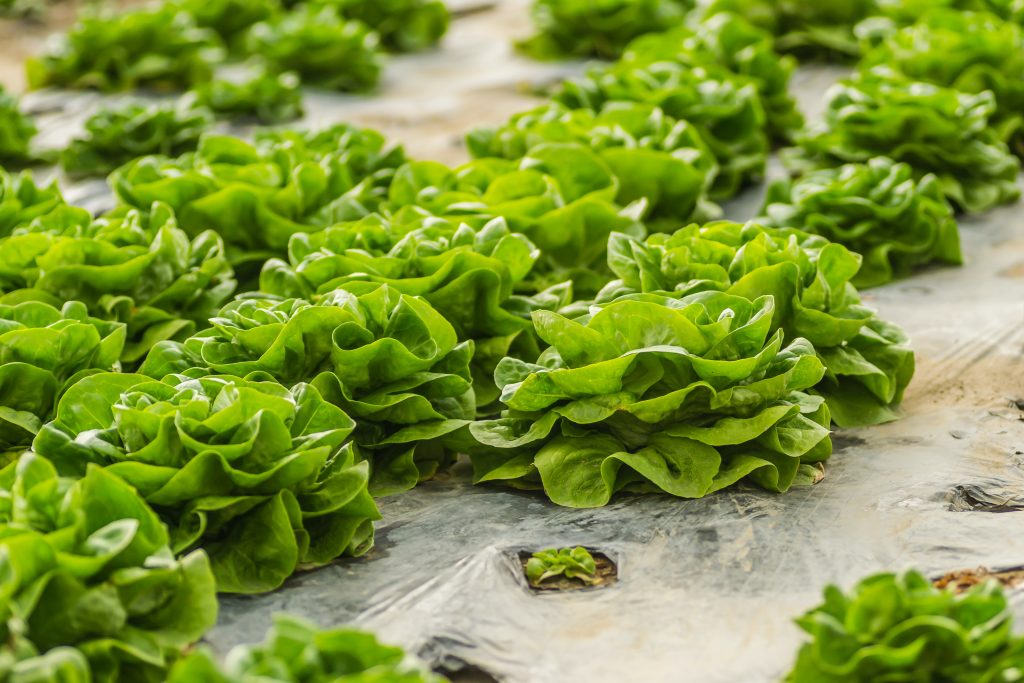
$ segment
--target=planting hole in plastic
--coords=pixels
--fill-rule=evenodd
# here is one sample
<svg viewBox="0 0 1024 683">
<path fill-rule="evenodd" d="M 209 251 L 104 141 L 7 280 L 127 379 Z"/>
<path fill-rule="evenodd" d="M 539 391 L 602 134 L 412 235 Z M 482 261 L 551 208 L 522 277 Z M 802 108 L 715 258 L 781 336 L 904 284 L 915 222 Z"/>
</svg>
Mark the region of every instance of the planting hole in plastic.
<svg viewBox="0 0 1024 683">
<path fill-rule="evenodd" d="M 596 570 L 593 580 L 589 583 L 577 578 L 568 578 L 564 576 L 551 577 L 538 585 L 532 584 L 527 577 L 526 570 L 527 563 L 532 556 L 532 552 L 523 550 L 517 554 L 523 577 L 531 590 L 538 593 L 589 590 L 604 588 L 614 584 L 618 581 L 618 566 L 608 555 L 588 547 L 587 549 L 591 554 L 595 562 Z"/>
<path fill-rule="evenodd" d="M 939 588 L 948 588 L 957 593 L 962 593 L 974 586 L 989 580 L 995 580 L 1008 589 L 1019 589 L 1024 588 L 1024 565 L 1007 569 L 993 570 L 984 567 L 951 571 L 940 577 L 933 580 L 934 585 Z"/>
<path fill-rule="evenodd" d="M 949 502 L 949 510 L 957 512 L 965 512 L 976 511 L 998 513 L 1003 513 L 1024 511 L 1024 494 L 1017 493 L 998 483 L 991 486 L 983 486 L 975 484 L 954 486 L 948 493 L 946 497 Z"/>
</svg>

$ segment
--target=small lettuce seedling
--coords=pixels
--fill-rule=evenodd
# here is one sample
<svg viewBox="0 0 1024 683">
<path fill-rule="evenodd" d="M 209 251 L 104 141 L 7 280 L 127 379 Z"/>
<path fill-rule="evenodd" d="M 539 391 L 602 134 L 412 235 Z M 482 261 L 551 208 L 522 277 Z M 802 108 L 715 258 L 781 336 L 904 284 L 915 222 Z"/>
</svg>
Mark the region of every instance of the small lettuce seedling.
<svg viewBox="0 0 1024 683">
<path fill-rule="evenodd" d="M 538 587 L 547 580 L 557 577 L 563 576 L 568 579 L 577 579 L 589 585 L 597 582 L 597 569 L 595 561 L 591 554 L 583 547 L 578 546 L 574 548 L 548 549 L 537 552 L 527 561 L 526 568 L 527 578 L 532 586 Z"/>
</svg>

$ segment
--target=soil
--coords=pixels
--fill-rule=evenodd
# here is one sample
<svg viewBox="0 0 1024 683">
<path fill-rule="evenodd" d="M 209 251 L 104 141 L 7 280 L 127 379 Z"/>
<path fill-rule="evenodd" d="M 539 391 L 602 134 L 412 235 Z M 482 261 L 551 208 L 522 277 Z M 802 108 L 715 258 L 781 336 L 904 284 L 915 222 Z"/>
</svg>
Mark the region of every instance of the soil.
<svg viewBox="0 0 1024 683">
<path fill-rule="evenodd" d="M 933 581 L 936 587 L 942 589 L 950 589 L 957 593 L 963 593 L 972 587 L 993 578 L 1007 588 L 1013 588 L 1024 585 L 1024 567 L 998 571 L 994 572 L 984 567 L 979 568 L 953 571 Z"/>
</svg>

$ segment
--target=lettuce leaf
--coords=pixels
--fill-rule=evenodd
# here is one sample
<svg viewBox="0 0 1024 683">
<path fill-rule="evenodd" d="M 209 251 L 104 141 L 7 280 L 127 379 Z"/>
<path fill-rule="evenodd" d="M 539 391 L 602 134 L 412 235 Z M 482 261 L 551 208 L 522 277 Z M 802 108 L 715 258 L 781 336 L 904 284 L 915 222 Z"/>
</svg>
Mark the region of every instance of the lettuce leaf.
<svg viewBox="0 0 1024 683">
<path fill-rule="evenodd" d="M 68 386 L 85 375 L 99 371 L 117 370 L 127 334 L 123 324 L 102 321 L 89 317 L 85 306 L 79 302 L 66 302 L 60 310 L 45 303 L 28 301 L 13 305 L 0 304 L 0 450 L 16 453 L 28 447 L 43 424 L 52 418 L 57 400 Z"/>
<path fill-rule="evenodd" d="M 50 461 L 29 452 L 0 472 L 0 557 L 4 580 L 0 597 L 0 676 L 12 681 L 157 682 L 165 679 L 169 666 L 216 622 L 217 606 L 214 581 L 207 556 L 200 550 L 174 560 L 169 548 L 167 530 L 154 512 L 125 481 L 92 464 L 79 480 L 60 477 Z"/>
<path fill-rule="evenodd" d="M 573 109 L 599 110 L 609 101 L 635 102 L 660 107 L 669 117 L 689 122 L 698 132 L 717 161 L 719 169 L 711 189 L 711 198 L 718 200 L 731 198 L 746 184 L 760 178 L 763 174 L 769 149 L 765 115 L 756 84 L 717 65 L 688 66 L 680 63 L 662 61 L 640 66 L 624 60 L 610 66 L 592 69 L 585 77 L 566 81 L 554 96 L 555 101 Z"/>
<path fill-rule="evenodd" d="M 958 209 L 967 212 L 981 212 L 1000 204 L 1015 201 L 1021 194 L 1016 182 L 1020 165 L 989 120 L 996 109 L 992 92 L 971 94 L 927 83 L 909 80 L 886 68 L 876 67 L 835 85 L 828 94 L 828 106 L 824 120 L 811 125 L 798 139 L 799 149 L 791 150 L 784 160 L 791 169 L 805 172 L 812 168 L 834 166 L 849 162 L 865 162 L 879 155 L 910 164 L 918 177 L 934 173 L 948 200 Z"/>
<path fill-rule="evenodd" d="M 65 172 L 72 177 L 105 176 L 118 167 L 138 157 L 151 154 L 177 155 L 196 149 L 201 134 L 214 122 L 210 111 L 187 102 L 159 104 L 130 101 L 115 107 L 103 108 L 86 120 L 84 134 L 73 139 L 61 153 L 61 165 Z"/>
<path fill-rule="evenodd" d="M 196 25 L 213 31 L 218 34 L 224 43 L 237 51 L 247 29 L 256 23 L 270 19 L 281 12 L 282 6 L 279 0 L 170 0 L 170 5 L 190 15 Z"/>
<path fill-rule="evenodd" d="M 866 22 L 857 30 L 866 40 L 878 43 L 875 47 L 868 49 L 861 64 L 864 69 L 882 64 L 916 81 L 923 81 L 969 93 L 993 92 L 996 108 L 990 122 L 1019 155 L 1024 155 L 1024 81 L 1019 77 L 1024 68 L 1024 28 L 1015 23 L 1001 20 L 991 14 L 949 10 L 929 11 L 913 25 L 899 28 L 892 22 L 882 19 Z"/>
<path fill-rule="evenodd" d="M 826 398 L 834 422 L 845 427 L 875 424 L 898 418 L 896 410 L 914 371 L 914 357 L 903 330 L 879 318 L 874 310 L 862 305 L 851 280 L 856 276 L 862 258 L 839 244 L 792 229 L 766 229 L 758 225 L 720 222 L 702 226 L 692 225 L 671 235 L 653 235 L 644 242 L 617 234 L 611 238 L 609 248 L 609 264 L 619 276 L 598 295 L 598 304 L 652 293 L 684 298 L 699 292 L 720 291 L 752 301 L 771 294 L 775 305 L 771 330 L 783 329 L 787 339 L 802 336 L 812 344 L 826 371 L 813 390 Z"/>
<path fill-rule="evenodd" d="M 371 489 L 376 496 L 406 490 L 451 463 L 453 454 L 446 447 L 447 437 L 466 426 L 476 413 L 469 366 L 473 351 L 473 342 L 459 342 L 453 326 L 421 298 L 405 295 L 389 285 L 380 285 L 360 295 L 341 290 L 320 297 L 315 304 L 303 300 L 247 297 L 227 305 L 211 322 L 212 326 L 181 343 L 162 343 L 155 347 L 139 371 L 157 378 L 177 371 L 196 376 L 211 372 L 242 377 L 268 375 L 287 385 L 310 380 L 327 401 L 334 403 L 355 419 L 354 440 L 370 463 Z"/>
<path fill-rule="evenodd" d="M 166 205 L 155 204 L 148 215 L 125 207 L 94 221 L 87 211 L 65 205 L 37 219 L 0 242 L 0 290 L 6 303 L 35 300 L 58 306 L 65 301 L 77 300 L 84 303 L 93 317 L 126 323 L 128 339 L 121 360 L 129 364 L 140 360 L 157 341 L 185 337 L 196 329 L 196 322 L 205 322 L 233 292 L 236 285 L 219 236 L 208 230 L 191 239 L 177 226 L 173 214 Z"/>
<path fill-rule="evenodd" d="M 255 276 L 265 259 L 285 256 L 290 237 L 299 232 L 311 232 L 342 220 L 358 218 L 370 212 L 386 195 L 394 169 L 406 162 L 402 148 L 390 145 L 377 131 L 340 124 L 315 132 L 269 131 L 258 134 L 252 144 L 230 136 L 203 136 L 196 152 L 173 159 L 161 156 L 142 157 L 116 170 L 109 181 L 120 201 L 145 211 L 156 201 L 167 203 L 174 211 L 182 229 L 192 237 L 213 229 L 226 243 L 230 260 L 242 277 Z"/>
<path fill-rule="evenodd" d="M 707 198 L 707 192 L 717 172 L 717 163 L 695 127 L 684 121 L 676 121 L 655 106 L 628 102 L 608 102 L 598 114 L 588 109 L 571 110 L 557 103 L 547 105 L 513 116 L 507 124 L 498 128 L 479 128 L 467 135 L 466 142 L 471 155 L 477 158 L 493 157 L 517 160 L 527 156 L 531 149 L 546 142 L 572 142 L 586 145 L 595 150 L 616 177 L 619 187 L 616 201 L 623 205 L 642 199 L 648 202 L 647 222 L 677 222 L 717 217 L 721 210 Z"/>
<path fill-rule="evenodd" d="M 442 0 L 312 0 L 319 4 L 337 7 L 341 15 L 347 19 L 361 21 L 379 35 L 382 46 L 390 52 L 417 52 L 436 46 L 447 31 L 450 19 L 448 7 Z M 286 4 L 295 4 L 295 0 L 286 0 Z"/>
<path fill-rule="evenodd" d="M 378 509 L 367 491 L 368 469 L 346 441 L 355 424 L 342 410 L 326 402 L 315 388 L 303 383 L 288 389 L 275 382 L 216 376 L 197 378 L 169 375 L 160 382 L 141 375 L 101 373 L 80 380 L 62 396 L 55 420 L 43 428 L 32 446 L 67 476 L 81 476 L 88 463 L 96 463 L 137 489 L 170 528 L 171 547 L 178 555 L 201 547 L 208 553 L 219 592 L 259 593 L 279 587 L 298 567 L 322 565 L 342 555 L 362 555 L 373 545 L 373 520 L 379 519 Z"/>
<path fill-rule="evenodd" d="M 726 12 L 719 12 L 705 19 L 695 26 L 680 26 L 669 31 L 640 37 L 628 45 L 622 59 L 631 64 L 640 65 L 666 61 L 694 67 L 704 65 L 720 65 L 738 76 L 747 78 L 756 85 L 764 108 L 769 132 L 772 140 L 787 141 L 803 126 L 803 119 L 789 90 L 789 84 L 796 62 L 791 56 L 781 56 L 775 53 L 773 35 L 737 15 Z"/>
<path fill-rule="evenodd" d="M 301 117 L 303 113 L 302 95 L 299 86 L 301 81 L 294 72 L 276 73 L 262 65 L 246 70 L 239 78 L 219 77 L 197 88 L 197 102 L 221 116 L 240 118 L 250 118 L 267 125 L 286 122 Z"/>
<path fill-rule="evenodd" d="M 797 624 L 813 639 L 802 646 L 793 669 L 784 680 L 788 683 L 867 683 L 877 681 L 1018 681 L 1024 662 L 1024 638 L 1013 634 L 1012 613 L 1002 588 L 994 581 L 974 586 L 962 595 L 937 589 L 922 575 L 912 570 L 903 575 L 877 574 L 865 579 L 846 594 L 834 585 L 825 589 L 824 602 L 798 619 Z"/>
<path fill-rule="evenodd" d="M 694 7 L 694 0 L 605 0 L 598 2 L 587 0 L 533 0 L 531 15 L 537 34 L 517 43 L 517 49 L 534 58 L 550 60 L 574 57 L 597 57 L 607 59 L 619 58 L 628 42 L 644 34 L 662 32 L 680 24 L 688 11 Z"/>
<path fill-rule="evenodd" d="M 698 498 L 746 479 L 778 493 L 813 477 L 812 465 L 830 456 L 829 412 L 822 398 L 804 393 L 819 382 L 825 371 L 809 341 L 797 338 L 783 348 L 783 332 L 770 333 L 776 306 L 771 295 L 751 300 L 719 292 L 704 292 L 679 300 L 654 294 L 605 304 L 576 320 L 546 310 L 533 313 L 536 334 L 550 346 L 534 364 L 507 357 L 494 373 L 507 409 L 499 419 L 473 423 L 471 433 L 481 446 L 471 452 L 476 482 L 501 481 L 517 486 L 541 487 L 553 502 L 575 508 L 606 505 L 615 493 L 660 491 L 684 498 Z"/>
<path fill-rule="evenodd" d="M 552 142 L 538 145 L 530 149 L 527 156 L 517 161 L 493 158 L 479 159 L 454 169 L 435 162 L 412 162 L 397 171 L 380 210 L 390 212 L 415 207 L 455 222 L 471 221 L 478 226 L 494 218 L 504 218 L 511 231 L 523 234 L 540 249 L 541 255 L 523 288 L 535 294 L 572 279 L 576 295 L 592 296 L 607 280 L 606 249 L 608 235 L 617 231 L 643 236 L 647 231 L 639 219 L 646 207 L 645 199 L 621 209 L 613 200 L 619 195 L 619 181 L 605 161 L 583 144 Z"/>
<path fill-rule="evenodd" d="M 848 164 L 838 168 L 813 171 L 794 180 L 780 180 L 768 188 L 760 222 L 768 226 L 797 228 L 841 244 L 863 256 L 861 268 L 851 280 L 859 288 L 873 287 L 911 274 L 914 268 L 934 261 L 962 264 L 958 227 L 937 178 L 929 174 L 916 181 L 911 166 L 877 156 L 864 164 Z"/>
<path fill-rule="evenodd" d="M 10 174 L 0 166 L 0 238 L 9 236 L 16 228 L 30 223 L 36 218 L 47 214 L 65 203 L 55 179 L 45 186 L 38 185 L 29 171 L 24 171 L 17 175 Z"/>
<path fill-rule="evenodd" d="M 256 24 L 249 29 L 246 38 L 246 50 L 251 55 L 258 55 L 264 59 L 277 71 L 292 71 L 298 73 L 305 83 L 343 92 L 361 92 L 373 89 L 377 83 L 382 65 L 378 35 L 361 21 L 345 19 L 334 6 L 303 5 L 293 10 Z"/>
<path fill-rule="evenodd" d="M 263 644 L 238 646 L 227 654 L 224 666 L 219 668 L 210 650 L 201 649 L 179 662 L 172 671 L 167 683 L 245 683 L 257 680 L 265 683 L 303 681 L 406 683 L 443 683 L 444 679 L 429 672 L 423 665 L 408 658 L 401 648 L 380 644 L 372 634 L 348 628 L 321 630 L 309 622 L 286 614 L 274 616 L 274 622 Z"/>
<path fill-rule="evenodd" d="M 74 26 L 40 57 L 29 59 L 26 65 L 29 88 L 57 87 L 118 91 L 144 88 L 158 90 L 178 90 L 208 80 L 213 73 L 213 65 L 224 58 L 223 46 L 215 33 L 197 26 L 190 15 L 168 5 L 124 11 L 89 12 L 82 15 Z"/>
<path fill-rule="evenodd" d="M 0 84 L 0 165 L 7 165 L 24 164 L 33 160 L 34 156 L 30 151 L 30 143 L 38 131 L 36 126 L 31 118 L 21 112 L 18 98 L 7 92 Z"/>
<path fill-rule="evenodd" d="M 833 0 L 829 2 L 805 2 L 801 0 L 712 0 L 704 11 L 706 17 L 721 12 L 728 12 L 745 18 L 776 36 L 776 47 L 780 52 L 792 54 L 802 60 L 851 61 L 859 56 L 859 45 L 854 33 L 855 24 L 878 11 L 877 0 Z"/>
<path fill-rule="evenodd" d="M 1005 20 L 1013 21 L 1019 24 L 1024 24 L 1024 1 L 1020 0 L 876 0 L 878 7 L 879 13 L 903 25 L 913 24 L 928 11 L 933 9 L 946 8 L 976 12 L 989 12 Z"/>
</svg>

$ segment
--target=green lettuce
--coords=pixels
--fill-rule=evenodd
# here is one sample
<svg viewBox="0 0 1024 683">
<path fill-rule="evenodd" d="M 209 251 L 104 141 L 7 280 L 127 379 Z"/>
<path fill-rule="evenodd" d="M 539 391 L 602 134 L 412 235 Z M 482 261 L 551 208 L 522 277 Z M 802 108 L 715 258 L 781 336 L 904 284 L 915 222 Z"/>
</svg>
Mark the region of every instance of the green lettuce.
<svg viewBox="0 0 1024 683">
<path fill-rule="evenodd" d="M 1020 155 L 1024 155 L 1024 80 L 1019 76 L 1024 70 L 1024 29 L 1018 24 L 1001 20 L 991 14 L 950 10 L 926 12 L 915 24 L 901 28 L 886 20 L 867 22 L 858 29 L 859 33 L 871 35 L 878 44 L 867 51 L 861 65 L 865 68 L 883 64 L 914 80 L 927 82 L 969 93 L 993 92 L 997 106 L 989 124 L 998 128 L 1004 138 Z"/>
<path fill-rule="evenodd" d="M 347 19 L 360 21 L 372 28 L 379 36 L 383 47 L 392 52 L 412 52 L 421 51 L 437 45 L 448 29 L 450 17 L 447 5 L 441 0 L 313 0 L 319 4 L 337 7 L 341 15 Z M 292 4 L 292 0 L 287 0 L 288 4 Z"/>
<path fill-rule="evenodd" d="M 1012 612 L 1002 588 L 994 581 L 974 586 L 962 595 L 936 588 L 922 575 L 912 570 L 903 575 L 879 574 L 866 578 L 846 594 L 834 585 L 825 589 L 824 602 L 796 620 L 812 639 L 801 647 L 794 667 L 785 679 L 786 683 L 874 683 L 878 681 L 950 681 L 1004 683 L 1019 681 L 1024 670 L 1024 637 L 1014 635 Z"/>
<path fill-rule="evenodd" d="M 197 26 L 189 15 L 169 5 L 105 13 L 90 12 L 83 15 L 68 33 L 39 57 L 28 60 L 26 66 L 29 88 L 36 89 L 48 86 L 109 91 L 129 90 L 143 88 L 160 90 L 185 88 L 211 78 L 214 64 L 223 59 L 224 53 L 221 42 L 215 33 Z"/>
<path fill-rule="evenodd" d="M 362 555 L 373 545 L 373 520 L 379 519 L 378 509 L 367 491 L 368 469 L 346 442 L 355 424 L 342 410 L 323 400 L 316 389 L 304 383 L 288 389 L 275 382 L 213 376 L 198 378 L 170 375 L 158 382 L 142 375 L 101 373 L 80 380 L 61 397 L 55 420 L 39 431 L 33 450 L 49 458 L 63 475 L 79 477 L 92 462 L 134 486 L 170 528 L 171 548 L 179 555 L 201 546 L 208 554 L 219 592 L 252 593 L 276 589 L 300 566 L 320 566 L 342 555 Z"/>
<path fill-rule="evenodd" d="M 211 327 L 180 343 L 162 343 L 153 349 L 140 371 L 156 378 L 175 372 L 197 375 L 211 372 L 244 377 L 256 372 L 289 385 L 310 380 L 319 393 L 355 419 L 354 441 L 370 463 L 371 489 L 376 496 L 406 490 L 450 464 L 453 454 L 445 444 L 476 415 L 469 365 L 474 350 L 472 341 L 459 342 L 453 326 L 423 299 L 403 294 L 387 284 L 357 296 L 342 289 L 323 296 L 315 303 L 294 299 L 244 298 L 230 304 L 211 320 Z"/>
<path fill-rule="evenodd" d="M 201 134 L 213 123 L 213 114 L 204 108 L 194 106 L 190 103 L 162 103 L 128 102 L 119 106 L 102 109 L 86 120 L 84 134 L 72 140 L 61 153 L 61 165 L 65 172 L 72 177 L 93 176 L 105 176 L 118 167 L 138 157 L 151 154 L 178 155 L 196 149 Z"/>
<path fill-rule="evenodd" d="M 712 0 L 703 12 L 708 16 L 721 12 L 727 12 L 741 16 L 772 33 L 776 38 L 776 46 L 779 51 L 793 54 L 802 60 L 828 60 L 851 61 L 859 56 L 859 45 L 854 33 L 854 25 L 878 11 L 877 0 L 834 0 L 830 2 L 808 2 L 804 0 Z"/>
<path fill-rule="evenodd" d="M 216 622 L 217 607 L 214 581 L 207 556 L 200 550 L 176 560 L 169 551 L 167 530 L 153 511 L 126 482 L 99 467 L 89 466 L 80 480 L 60 477 L 51 462 L 30 452 L 0 471 L 0 561 L 4 577 L 0 587 L 0 679 L 13 682 L 73 681 L 158 683 L 165 680 L 169 666 Z"/>
<path fill-rule="evenodd" d="M 34 156 L 30 151 L 30 144 L 37 132 L 37 128 L 31 118 L 21 112 L 18 98 L 7 92 L 0 84 L 0 166 L 7 165 L 23 164 L 33 160 Z"/>
<path fill-rule="evenodd" d="M 936 176 L 945 196 L 956 208 L 968 212 L 981 212 L 1000 204 L 1015 201 L 1021 194 L 1016 182 L 1020 165 L 989 120 L 995 111 L 995 99 L 990 91 L 972 94 L 921 82 L 907 80 L 888 69 L 877 67 L 838 84 L 830 91 L 828 107 L 823 121 L 812 124 L 797 140 L 800 147 L 784 159 L 791 169 L 805 172 L 811 168 L 867 161 L 877 156 L 887 156 L 898 162 L 907 162 L 919 177 L 930 173 Z"/>
<path fill-rule="evenodd" d="M 224 254 L 224 245 L 215 233 L 206 231 L 191 239 L 176 226 L 173 213 L 164 205 L 156 204 L 148 215 L 125 207 L 94 221 L 84 209 L 65 206 L 39 218 L 0 243 L 0 289 L 6 302 L 37 300 L 60 306 L 63 301 L 83 301 L 93 317 L 126 323 L 128 339 L 121 360 L 129 364 L 140 360 L 156 341 L 186 337 L 218 309 L 236 288 L 232 272 Z"/>
<path fill-rule="evenodd" d="M 388 213 L 412 206 L 457 222 L 471 220 L 480 225 L 494 217 L 504 218 L 512 231 L 525 235 L 540 251 L 540 257 L 523 289 L 535 294 L 571 279 L 576 295 L 589 297 L 607 281 L 606 247 L 608 235 L 616 231 L 643 236 L 647 229 L 638 221 L 646 209 L 644 198 L 622 209 L 613 201 L 619 194 L 620 183 L 605 161 L 586 146 L 576 143 L 545 143 L 532 148 L 527 156 L 518 161 L 490 158 L 475 160 L 456 169 L 434 162 L 413 162 L 397 170 L 381 209 Z"/>
<path fill-rule="evenodd" d="M 270 19 L 281 12 L 282 6 L 279 0 L 171 0 L 169 4 L 188 14 L 198 26 L 216 32 L 227 46 L 238 48 L 246 30 L 256 23 Z"/>
<path fill-rule="evenodd" d="M 727 199 L 733 196 L 746 184 L 763 176 L 769 148 L 764 109 L 755 83 L 716 65 L 689 66 L 676 62 L 663 61 L 644 65 L 622 62 L 593 69 L 584 77 L 566 81 L 553 99 L 569 108 L 599 110 L 609 101 L 637 102 L 659 107 L 670 117 L 688 122 L 694 126 L 718 162 L 719 169 L 711 189 L 712 199 Z"/>
<path fill-rule="evenodd" d="M 597 296 L 598 304 L 648 293 L 684 297 L 706 291 L 721 291 L 753 301 L 768 294 L 774 298 L 775 310 L 772 331 L 782 328 L 787 338 L 804 337 L 811 343 L 826 371 L 813 390 L 826 398 L 834 422 L 845 427 L 875 424 L 898 418 L 896 410 L 914 371 L 914 357 L 903 330 L 879 318 L 875 311 L 863 305 L 850 279 L 855 278 L 862 259 L 841 245 L 792 229 L 766 229 L 758 225 L 723 222 L 690 226 L 670 235 L 652 235 L 645 242 L 615 234 L 609 243 L 609 263 L 620 279 L 612 282 Z"/>
<path fill-rule="evenodd" d="M 504 218 L 491 218 L 478 227 L 470 226 L 481 222 L 473 217 L 464 217 L 469 223 L 425 215 L 421 210 L 401 211 L 389 220 L 375 215 L 354 223 L 340 224 L 317 234 L 296 234 L 289 247 L 289 262 L 273 259 L 265 263 L 260 280 L 260 291 L 286 297 L 312 298 L 341 288 L 360 295 L 384 284 L 403 294 L 422 297 L 454 327 L 460 341 L 473 340 L 475 349 L 471 367 L 478 411 L 488 412 L 498 396 L 492 380 L 495 366 L 514 344 L 534 353 L 535 340 L 528 338 L 531 329 L 530 311 L 564 305 L 570 293 L 564 284 L 537 294 L 518 294 L 540 253 L 526 237 L 510 230 Z"/>
<path fill-rule="evenodd" d="M 789 84 L 796 61 L 790 56 L 780 56 L 775 51 L 772 35 L 741 17 L 727 12 L 720 12 L 704 20 L 696 26 L 681 26 L 666 32 L 643 36 L 630 43 L 623 56 L 623 61 L 637 65 L 668 61 L 690 66 L 719 65 L 740 76 L 750 79 L 757 87 L 765 112 L 768 129 L 773 139 L 787 141 L 803 126 L 803 119 L 789 90 Z"/>
<path fill-rule="evenodd" d="M 933 9 L 948 8 L 977 12 L 989 12 L 1005 20 L 1014 21 L 1019 24 L 1024 23 L 1024 0 L 876 0 L 880 14 L 892 19 L 903 25 L 912 24 L 929 11 Z"/>
<path fill-rule="evenodd" d="M 537 336 L 550 345 L 534 364 L 507 357 L 494 372 L 506 409 L 499 419 L 474 422 L 470 432 L 479 444 L 471 453 L 476 482 L 500 481 L 519 487 L 542 488 L 554 503 L 574 507 L 604 506 L 618 492 L 660 492 L 696 499 L 746 479 L 776 493 L 812 479 L 815 464 L 830 456 L 829 412 L 823 398 L 805 393 L 820 381 L 825 371 L 809 341 L 797 338 L 784 347 L 782 330 L 771 332 L 776 307 L 771 295 L 752 300 L 719 292 L 703 292 L 680 300 L 652 294 L 610 302 L 575 320 L 550 311 L 533 313 Z"/>
<path fill-rule="evenodd" d="M 607 102 L 598 114 L 588 109 L 571 110 L 557 103 L 547 105 L 513 116 L 508 123 L 498 128 L 479 128 L 467 135 L 466 142 L 471 155 L 477 158 L 495 157 L 516 160 L 526 157 L 531 149 L 546 142 L 576 142 L 594 149 L 616 177 L 619 187 L 616 201 L 623 205 L 642 199 L 648 202 L 647 222 L 702 220 L 719 215 L 721 210 L 706 197 L 717 171 L 717 164 L 696 128 L 687 122 L 674 120 L 656 106 L 630 102 Z"/>
<path fill-rule="evenodd" d="M 269 131 L 258 134 L 253 144 L 230 136 L 203 136 L 197 152 L 172 159 L 161 156 L 142 157 L 113 172 L 109 181 L 120 201 L 145 211 L 155 202 L 164 202 L 173 209 L 183 230 L 194 237 L 209 229 L 217 232 L 227 245 L 230 259 L 238 271 L 258 269 L 267 258 L 285 255 L 292 234 L 315 231 L 336 222 L 365 216 L 385 197 L 395 168 L 406 162 L 402 148 L 390 145 L 378 132 L 341 124 L 317 132 Z"/>
<path fill-rule="evenodd" d="M 249 54 L 262 56 L 277 71 L 295 71 L 305 83 L 343 92 L 361 92 L 371 90 L 377 83 L 382 65 L 377 34 L 360 21 L 345 19 L 334 6 L 302 5 L 291 11 L 256 24 L 250 28 L 246 37 L 246 48 Z"/>
<path fill-rule="evenodd" d="M 588 584 L 594 582 L 596 573 L 596 563 L 591 554 L 584 547 L 578 546 L 574 548 L 564 548 L 560 549 L 552 548 L 534 553 L 527 562 L 526 567 L 527 578 L 532 585 L 539 586 L 545 581 L 552 578 L 563 576 L 568 579 L 576 579 Z"/>
<path fill-rule="evenodd" d="M 29 446 L 43 424 L 52 418 L 58 399 L 68 386 L 87 374 L 119 369 L 119 362 L 126 336 L 124 324 L 102 321 L 89 317 L 85 306 L 79 302 L 68 302 L 59 309 L 44 303 L 27 301 L 14 305 L 0 304 L 0 450 L 15 455 Z"/>
<path fill-rule="evenodd" d="M 200 649 L 179 662 L 172 671 L 167 683 L 250 683 L 258 680 L 262 683 L 292 683 L 298 681 L 344 683 L 443 683 L 444 679 L 429 672 L 420 664 L 407 657 L 401 648 L 381 644 L 372 634 L 348 628 L 322 630 L 307 621 L 288 615 L 275 615 L 273 626 L 262 644 L 238 646 L 228 653 L 223 667 L 219 667 L 212 653 L 206 649 Z"/>
<path fill-rule="evenodd" d="M 64 200 L 55 180 L 44 186 L 37 185 L 31 172 L 24 171 L 17 175 L 10 174 L 0 165 L 0 238 L 7 237 L 18 227 L 29 224 L 35 219 L 50 213 L 59 206 L 64 205 Z"/>
<path fill-rule="evenodd" d="M 814 171 L 798 178 L 778 181 L 768 188 L 760 222 L 773 227 L 790 227 L 826 237 L 862 255 L 864 260 L 852 283 L 859 288 L 873 287 L 910 274 L 914 268 L 935 261 L 956 264 L 962 263 L 958 227 L 937 178 L 930 174 L 916 180 L 911 166 L 877 156 L 864 164 L 848 164 L 837 168 Z"/>
<path fill-rule="evenodd" d="M 291 72 L 277 74 L 264 66 L 249 69 L 238 78 L 219 77 L 197 88 L 197 102 L 221 116 L 251 118 L 263 124 L 276 124 L 299 118 L 304 114 L 299 76 Z"/>
<path fill-rule="evenodd" d="M 533 0 L 531 15 L 537 34 L 516 44 L 518 49 L 530 56 L 539 59 L 555 59 L 575 57 L 597 57 L 611 60 L 619 57 L 627 44 L 635 38 L 644 34 L 662 32 L 680 24 L 688 11 L 694 6 L 693 0 L 603 0 L 596 2 L 592 0 Z"/>
</svg>

